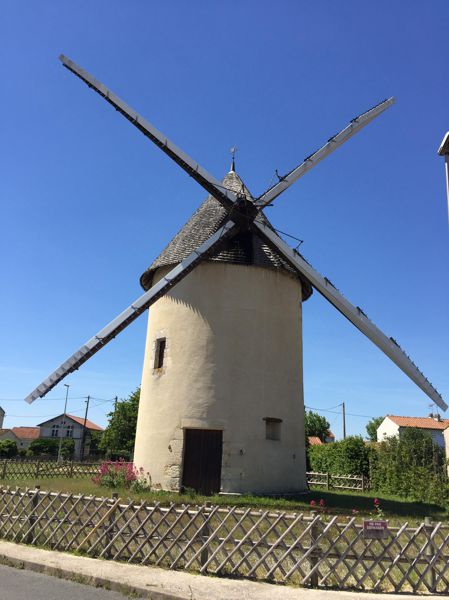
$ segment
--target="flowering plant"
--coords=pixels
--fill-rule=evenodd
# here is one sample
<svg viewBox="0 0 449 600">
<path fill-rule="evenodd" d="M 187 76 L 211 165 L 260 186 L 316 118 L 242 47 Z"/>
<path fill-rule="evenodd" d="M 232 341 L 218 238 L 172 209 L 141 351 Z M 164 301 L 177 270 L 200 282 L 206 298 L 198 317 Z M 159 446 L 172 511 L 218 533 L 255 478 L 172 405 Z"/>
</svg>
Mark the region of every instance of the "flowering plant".
<svg viewBox="0 0 449 600">
<path fill-rule="evenodd" d="M 374 498 L 373 502 L 374 508 L 374 515 L 375 515 L 379 517 L 383 517 L 383 511 L 380 505 L 380 501 L 378 498 Z"/>
<path fill-rule="evenodd" d="M 100 465 L 99 472 L 91 480 L 96 484 L 104 487 L 115 488 L 124 487 L 138 492 L 151 488 L 151 478 L 149 474 L 144 472 L 143 468 L 137 469 L 132 463 L 127 462 L 122 458 L 117 461 L 105 461 Z"/>
</svg>

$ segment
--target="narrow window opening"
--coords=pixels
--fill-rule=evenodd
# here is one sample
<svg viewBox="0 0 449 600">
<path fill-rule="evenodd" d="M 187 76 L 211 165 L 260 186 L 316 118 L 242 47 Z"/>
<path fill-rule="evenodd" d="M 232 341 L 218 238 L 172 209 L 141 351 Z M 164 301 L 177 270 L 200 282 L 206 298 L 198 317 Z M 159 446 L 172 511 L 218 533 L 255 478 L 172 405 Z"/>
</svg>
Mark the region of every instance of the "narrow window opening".
<svg viewBox="0 0 449 600">
<path fill-rule="evenodd" d="M 274 418 L 270 417 L 266 417 L 263 419 L 265 422 L 266 432 L 266 439 L 268 440 L 281 441 L 281 427 L 282 419 Z"/>
<path fill-rule="evenodd" d="M 158 338 L 156 341 L 154 366 L 154 369 L 161 369 L 164 364 L 165 353 L 166 347 L 166 338 Z"/>
</svg>

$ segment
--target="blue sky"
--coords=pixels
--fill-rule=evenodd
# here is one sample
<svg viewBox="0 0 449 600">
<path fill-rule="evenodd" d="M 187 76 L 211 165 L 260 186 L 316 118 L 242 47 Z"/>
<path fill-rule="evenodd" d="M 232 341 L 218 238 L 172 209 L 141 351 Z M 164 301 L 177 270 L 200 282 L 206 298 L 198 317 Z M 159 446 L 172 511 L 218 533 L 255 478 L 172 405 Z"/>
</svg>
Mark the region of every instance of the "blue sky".
<svg viewBox="0 0 449 600">
<path fill-rule="evenodd" d="M 392 94 L 398 103 L 284 193 L 266 213 L 276 227 L 304 240 L 301 253 L 386 333 L 396 338 L 444 396 L 449 399 L 448 223 L 445 205 L 443 160 L 436 153 L 444 132 L 449 129 L 446 37 L 449 18 L 448 1 L 400 2 L 266 1 L 78 1 L 66 2 L 3 0 L 0 26 L 1 118 L 0 325 L 0 404 L 7 412 L 6 426 L 35 424 L 61 411 L 65 389 L 62 384 L 30 407 L 21 400 L 51 371 L 141 293 L 138 278 L 205 197 L 203 190 L 101 99 L 58 63 L 58 54 L 65 53 L 107 85 L 216 176 L 222 178 L 229 168 L 229 147 L 238 145 L 237 170 L 253 194 L 260 194 L 271 183 L 274 171 L 287 172 L 358 114 Z M 304 380 L 306 405 L 335 411 L 325 412 L 337 437 L 341 434 L 341 417 L 332 407 L 346 401 L 348 433 L 363 433 L 368 417 L 386 414 L 427 415 L 430 400 L 317 293 L 304 306 Z M 147 317 L 142 317 L 64 382 L 70 384 L 69 413 L 82 414 L 86 395 L 93 396 L 91 418 L 104 425 L 114 396 L 126 397 L 140 382 Z"/>
</svg>

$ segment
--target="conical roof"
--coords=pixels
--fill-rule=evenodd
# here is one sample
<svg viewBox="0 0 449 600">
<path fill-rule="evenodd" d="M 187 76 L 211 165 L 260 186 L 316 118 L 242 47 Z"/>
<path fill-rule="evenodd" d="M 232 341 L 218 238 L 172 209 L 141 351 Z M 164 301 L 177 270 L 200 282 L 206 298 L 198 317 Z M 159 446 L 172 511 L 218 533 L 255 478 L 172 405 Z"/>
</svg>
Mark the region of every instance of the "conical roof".
<svg viewBox="0 0 449 600">
<path fill-rule="evenodd" d="M 161 267 L 175 266 L 225 224 L 228 219 L 228 213 L 218 200 L 209 195 L 192 216 L 142 275 L 140 281 L 143 288 L 148 290 L 151 286 L 154 272 Z M 312 291 L 310 284 L 306 281 L 278 255 L 274 252 L 256 235 L 252 232 L 242 232 L 225 242 L 216 254 L 204 260 L 253 265 L 273 269 L 281 269 L 293 276 L 301 279 L 303 290 L 303 301 L 311 295 Z M 234 192 L 245 195 L 251 200 L 251 195 L 241 179 L 232 169 L 221 182 L 224 187 Z M 268 226 L 275 231 L 271 224 L 262 212 L 261 217 Z"/>
</svg>

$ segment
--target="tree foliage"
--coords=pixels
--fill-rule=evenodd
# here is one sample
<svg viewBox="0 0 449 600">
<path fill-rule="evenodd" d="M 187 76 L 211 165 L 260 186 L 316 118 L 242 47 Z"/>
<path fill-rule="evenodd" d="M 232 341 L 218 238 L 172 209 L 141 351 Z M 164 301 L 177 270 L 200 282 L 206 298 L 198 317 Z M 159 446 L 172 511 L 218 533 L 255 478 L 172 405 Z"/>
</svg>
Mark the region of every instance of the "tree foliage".
<svg viewBox="0 0 449 600">
<path fill-rule="evenodd" d="M 306 438 L 310 436 L 315 436 L 319 437 L 322 442 L 325 438 L 330 427 L 329 423 L 326 418 L 310 410 L 305 412 L 305 432 Z"/>
<path fill-rule="evenodd" d="M 361 436 L 350 436 L 344 440 L 322 445 L 314 445 L 309 447 L 308 453 L 310 466 L 312 471 L 323 472 L 328 472 L 335 475 L 346 474 L 369 476 L 370 458 L 371 448 L 366 445 Z"/>
<path fill-rule="evenodd" d="M 376 462 L 372 471 L 372 486 L 378 491 L 393 494 L 416 501 L 436 502 L 441 505 L 448 500 L 449 490 L 444 453 L 443 449 L 433 442 L 431 435 L 419 429 L 407 428 L 401 433 L 400 437 L 391 437 L 379 444 L 376 454 Z"/>
<path fill-rule="evenodd" d="M 366 428 L 367 433 L 369 441 L 376 442 L 377 440 L 377 430 L 380 425 L 384 419 L 384 417 L 374 417 L 367 423 Z"/>
<path fill-rule="evenodd" d="M 99 446 L 102 451 L 110 458 L 120 458 L 131 459 L 134 449 L 136 430 L 138 409 L 140 397 L 140 388 L 137 388 L 128 398 L 118 401 L 113 411 L 108 415 L 109 421 L 107 427 L 102 436 Z"/>
<path fill-rule="evenodd" d="M 31 442 L 28 452 L 31 456 L 40 457 L 57 457 L 59 449 L 59 438 L 53 438 L 49 439 L 43 438 L 37 438 Z M 75 446 L 75 441 L 70 438 L 63 438 L 61 446 L 61 454 L 64 459 L 69 459 L 73 457 Z"/>
<path fill-rule="evenodd" d="M 0 458 L 11 458 L 17 455 L 18 451 L 17 444 L 13 440 L 9 440 L 0 440 Z"/>
</svg>

